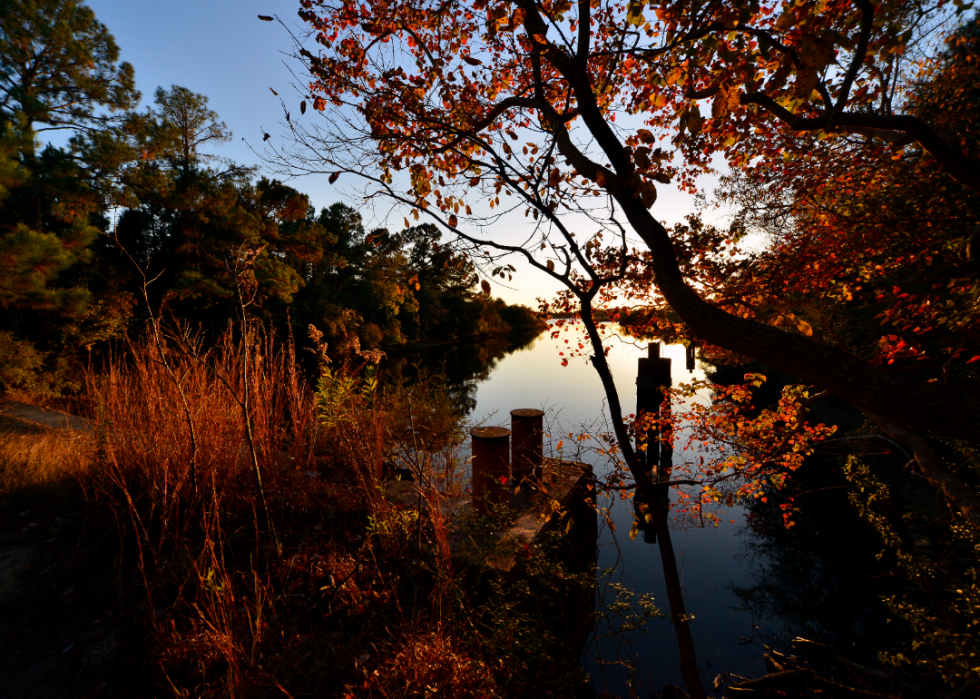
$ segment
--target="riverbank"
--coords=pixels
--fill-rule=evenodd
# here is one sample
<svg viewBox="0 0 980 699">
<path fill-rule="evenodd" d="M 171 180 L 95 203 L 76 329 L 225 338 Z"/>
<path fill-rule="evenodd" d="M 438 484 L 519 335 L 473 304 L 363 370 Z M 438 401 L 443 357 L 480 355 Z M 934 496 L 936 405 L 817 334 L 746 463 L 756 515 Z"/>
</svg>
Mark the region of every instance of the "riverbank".
<svg viewBox="0 0 980 699">
<path fill-rule="evenodd" d="M 248 420 L 235 395 L 242 387 L 241 346 L 233 343 L 207 356 L 208 366 L 180 353 L 161 355 L 150 342 L 97 376 L 86 376 L 86 404 L 99 406 L 98 433 L 58 428 L 86 424 L 24 404 L 9 406 L 0 420 L 17 428 L 0 441 L 0 552 L 5 576 L 0 587 L 0 653 L 11 660 L 0 671 L 0 695 L 41 697 L 243 696 L 409 697 L 433 686 L 453 697 L 538 696 L 545 677 L 549 694 L 567 696 L 586 680 L 580 666 L 567 657 L 567 640 L 550 626 L 556 605 L 546 596 L 571 584 L 566 571 L 551 560 L 546 547 L 525 546 L 516 578 L 503 579 L 453 562 L 441 502 L 462 488 L 458 425 L 445 422 L 449 400 L 437 390 L 418 383 L 370 395 L 353 375 L 331 386 L 336 401 L 319 406 L 287 357 L 270 344 L 261 344 L 262 362 L 250 361 Z M 419 472 L 420 496 L 408 504 L 385 494 L 383 464 L 390 459 Z M 466 525 L 479 532 L 506 522 L 474 520 Z M 52 426 L 28 422 L 30 415 Z"/>
</svg>

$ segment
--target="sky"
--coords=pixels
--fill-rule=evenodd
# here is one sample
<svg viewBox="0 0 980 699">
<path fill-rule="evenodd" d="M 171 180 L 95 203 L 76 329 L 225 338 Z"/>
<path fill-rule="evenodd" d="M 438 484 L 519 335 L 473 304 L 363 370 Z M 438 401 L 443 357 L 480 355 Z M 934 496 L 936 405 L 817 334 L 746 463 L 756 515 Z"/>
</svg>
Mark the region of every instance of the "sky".
<svg viewBox="0 0 980 699">
<path fill-rule="evenodd" d="M 261 166 L 262 134 L 270 133 L 270 144 L 286 145 L 281 99 L 294 119 L 310 119 L 323 117 L 311 108 L 302 117 L 289 66 L 299 67 L 288 54 L 292 43 L 285 28 L 277 22 L 259 21 L 258 14 L 275 15 L 299 33 L 303 29 L 297 16 L 298 0 L 92 0 L 86 1 L 117 41 L 122 59 L 134 65 L 137 88 L 142 92 L 144 106 L 151 105 L 156 87 L 182 86 L 209 98 L 209 105 L 232 131 L 232 140 L 213 152 L 244 165 Z M 288 184 L 309 195 L 312 203 L 318 210 L 340 200 L 361 212 L 368 228 L 386 223 L 381 217 L 391 215 L 390 227 L 396 230 L 406 212 L 368 205 L 345 178 L 330 186 L 325 175 L 292 180 Z M 509 303 L 522 303 L 534 307 L 536 297 L 551 298 L 558 287 L 550 278 L 515 259 L 508 260 L 519 270 L 509 288 L 493 280 L 493 293 Z M 677 222 L 694 209 L 693 198 L 662 185 L 654 212 L 666 224 Z M 260 167 L 260 174 L 273 175 Z"/>
</svg>

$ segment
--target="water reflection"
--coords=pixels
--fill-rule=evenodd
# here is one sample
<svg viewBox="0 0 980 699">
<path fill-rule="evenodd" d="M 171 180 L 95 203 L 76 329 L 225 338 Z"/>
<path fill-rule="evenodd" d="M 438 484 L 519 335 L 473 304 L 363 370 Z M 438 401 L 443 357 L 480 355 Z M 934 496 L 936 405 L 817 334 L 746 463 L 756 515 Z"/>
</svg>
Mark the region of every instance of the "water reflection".
<svg viewBox="0 0 980 699">
<path fill-rule="evenodd" d="M 532 349 L 541 333 L 533 334 L 500 336 L 482 340 L 451 345 L 435 346 L 403 352 L 389 350 L 388 357 L 381 365 L 381 381 L 404 381 L 410 384 L 416 381 L 422 376 L 443 376 L 448 394 L 453 405 L 462 416 L 470 416 L 476 408 L 478 385 L 487 380 L 503 358 L 515 352 Z"/>
<path fill-rule="evenodd" d="M 873 562 L 874 554 L 852 538 L 864 526 L 846 506 L 846 492 L 834 481 L 820 479 L 832 469 L 830 464 L 816 464 L 810 476 L 806 466 L 795 476 L 811 494 L 797 496 L 798 525 L 789 531 L 778 526 L 781 513 L 776 502 L 718 508 L 721 526 L 675 528 L 667 520 L 668 508 L 661 506 L 664 517 L 643 522 L 635 541 L 627 536 L 639 504 L 614 494 L 598 503 L 609 510 L 609 520 L 600 517 L 597 571 L 606 610 L 615 602 L 612 583 L 634 592 L 634 601 L 650 596 L 668 618 L 649 622 L 645 635 L 631 628 L 613 635 L 601 609 L 585 663 L 598 686 L 620 696 L 649 696 L 669 683 L 684 685 L 677 626 L 669 618 L 679 608 L 694 617 L 688 624 L 689 638 L 701 683 L 709 683 L 722 671 L 752 678 L 765 673 L 761 644 L 742 641 L 804 635 L 844 649 L 868 641 L 868 647 L 882 647 L 871 640 L 883 628 L 877 596 L 884 590 L 874 570 L 863 568 L 863 562 Z M 594 369 L 581 358 L 560 362 L 564 341 L 544 333 L 537 337 L 429 349 L 420 354 L 390 358 L 387 369 L 393 376 L 415 377 L 420 367 L 445 373 L 461 411 L 478 423 L 504 425 L 512 408 L 553 407 L 550 445 L 546 438 L 545 449 L 555 449 L 564 438 L 567 459 L 571 433 L 603 416 L 604 394 Z M 646 358 L 646 348 L 614 343 L 609 359 L 624 405 L 631 405 L 639 358 Z M 648 466 L 666 476 L 676 463 L 678 472 L 690 453 L 656 447 L 648 458 Z M 661 352 L 672 359 L 673 384 L 690 379 L 693 355 L 687 348 L 672 345 Z M 593 464 L 600 479 L 608 467 L 599 457 L 579 456 Z M 703 367 L 696 367 L 694 378 L 704 378 Z M 676 493 L 669 493 L 677 513 Z M 618 527 L 619 538 L 607 522 Z"/>
<path fill-rule="evenodd" d="M 778 620 L 783 636 L 800 636 L 842 649 L 880 648 L 888 646 L 886 609 L 880 598 L 899 591 L 875 560 L 880 548 L 876 535 L 848 504 L 846 487 L 835 478 L 835 464 L 827 456 L 817 455 L 807 461 L 796 479 L 800 491 L 795 502 L 801 506 L 795 516 L 796 527 L 785 529 L 777 502 L 757 503 L 751 506 L 741 547 L 743 559 L 751 565 L 753 573 L 742 583 L 731 586 L 742 607 L 758 617 Z"/>
<path fill-rule="evenodd" d="M 637 511 L 638 527 L 644 529 L 644 542 L 657 544 L 660 551 L 661 567 L 670 607 L 670 617 L 678 646 L 680 671 L 688 694 L 695 699 L 703 699 L 705 695 L 698 668 L 697 657 L 683 594 L 668 521 L 670 508 L 669 485 L 657 485 L 654 493 L 646 496 L 638 491 L 634 498 L 634 506 Z M 664 413 L 671 410 L 670 402 L 664 403 L 665 392 L 673 386 L 671 358 L 662 358 L 660 343 L 650 343 L 647 357 L 638 359 L 636 410 L 638 416 L 648 413 L 658 414 L 658 424 L 667 424 Z M 673 469 L 673 449 L 666 436 L 655 430 L 637 434 L 640 461 L 653 481 L 661 483 L 669 482 Z M 691 353 L 687 351 L 685 364 L 688 369 L 691 364 Z"/>
</svg>

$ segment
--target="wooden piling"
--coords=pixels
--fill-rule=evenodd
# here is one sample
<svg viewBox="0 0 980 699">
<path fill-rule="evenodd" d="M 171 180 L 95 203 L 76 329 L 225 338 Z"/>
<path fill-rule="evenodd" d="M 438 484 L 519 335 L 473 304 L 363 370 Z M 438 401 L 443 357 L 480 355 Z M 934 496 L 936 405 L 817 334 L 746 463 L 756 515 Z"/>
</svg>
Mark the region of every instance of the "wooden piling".
<svg viewBox="0 0 980 699">
<path fill-rule="evenodd" d="M 663 388 L 672 386 L 671 371 L 671 358 L 660 358 L 660 343 L 650 343 L 648 347 L 648 358 L 639 358 L 636 383 L 637 389 L 637 418 L 643 413 L 658 413 L 664 400 Z M 652 473 L 656 472 L 660 461 L 660 445 L 656 438 L 656 434 L 649 434 L 647 438 L 647 448 L 645 452 L 638 452 L 638 457 L 647 472 Z M 642 441 L 643 435 L 637 433 L 638 443 Z"/>
<path fill-rule="evenodd" d="M 543 421 L 544 411 L 535 409 L 516 409 L 511 411 L 512 451 L 512 475 L 517 484 L 530 480 L 540 482 L 542 478 L 543 450 Z"/>
<path fill-rule="evenodd" d="M 696 345 L 692 342 L 685 347 L 685 351 L 686 367 L 687 371 L 693 373 L 695 369 L 696 361 Z"/>
<path fill-rule="evenodd" d="M 510 490 L 513 486 L 509 482 L 510 430 L 502 427 L 483 427 L 471 429 L 472 447 L 472 490 L 474 507 L 478 513 L 486 513 L 491 506 L 500 506 L 508 504 Z"/>
</svg>

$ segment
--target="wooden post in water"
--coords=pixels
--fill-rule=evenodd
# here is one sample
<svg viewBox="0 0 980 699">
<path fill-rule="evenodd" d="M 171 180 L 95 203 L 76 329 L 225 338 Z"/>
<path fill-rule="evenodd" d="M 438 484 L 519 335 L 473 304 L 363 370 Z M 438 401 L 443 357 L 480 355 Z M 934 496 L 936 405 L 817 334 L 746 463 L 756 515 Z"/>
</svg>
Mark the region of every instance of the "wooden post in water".
<svg viewBox="0 0 980 699">
<path fill-rule="evenodd" d="M 504 505 L 509 502 L 510 486 L 509 482 L 510 430 L 500 427 L 483 427 L 471 429 L 472 447 L 472 489 L 474 509 L 481 514 L 486 513 L 490 507 Z"/>
<path fill-rule="evenodd" d="M 664 398 L 663 387 L 671 387 L 671 359 L 660 357 L 660 343 L 651 343 L 648 347 L 648 357 L 638 359 L 637 392 L 637 419 L 643 413 L 657 413 L 661 411 Z M 672 450 L 658 441 L 658 433 L 652 431 L 648 434 L 637 432 L 637 445 L 646 441 L 646 450 L 637 452 L 638 459 L 648 474 L 656 480 L 671 468 Z M 663 505 L 661 502 L 647 502 L 638 492 L 634 498 L 634 505 L 639 521 L 638 529 L 643 532 L 645 543 L 657 543 L 656 529 L 652 521 Z M 651 515 L 651 521 L 646 520 L 647 515 Z M 662 494 L 659 487 L 658 496 Z"/>
<path fill-rule="evenodd" d="M 650 343 L 648 347 L 648 357 L 638 359 L 637 390 L 637 419 L 643 413 L 658 413 L 665 396 L 661 387 L 671 387 L 671 358 L 660 358 L 660 343 Z M 647 440 L 647 448 L 645 452 L 638 452 L 639 460 L 647 472 L 652 473 L 656 470 L 660 461 L 660 444 L 652 433 Z M 638 444 L 643 436 L 638 434 Z"/>
<path fill-rule="evenodd" d="M 543 421 L 544 411 L 535 409 L 516 409 L 511 411 L 512 451 L 512 475 L 517 485 L 529 480 L 540 482 L 542 478 L 543 452 Z"/>
<path fill-rule="evenodd" d="M 685 349 L 686 367 L 687 371 L 693 373 L 696 365 L 696 346 L 692 341 Z"/>
</svg>

